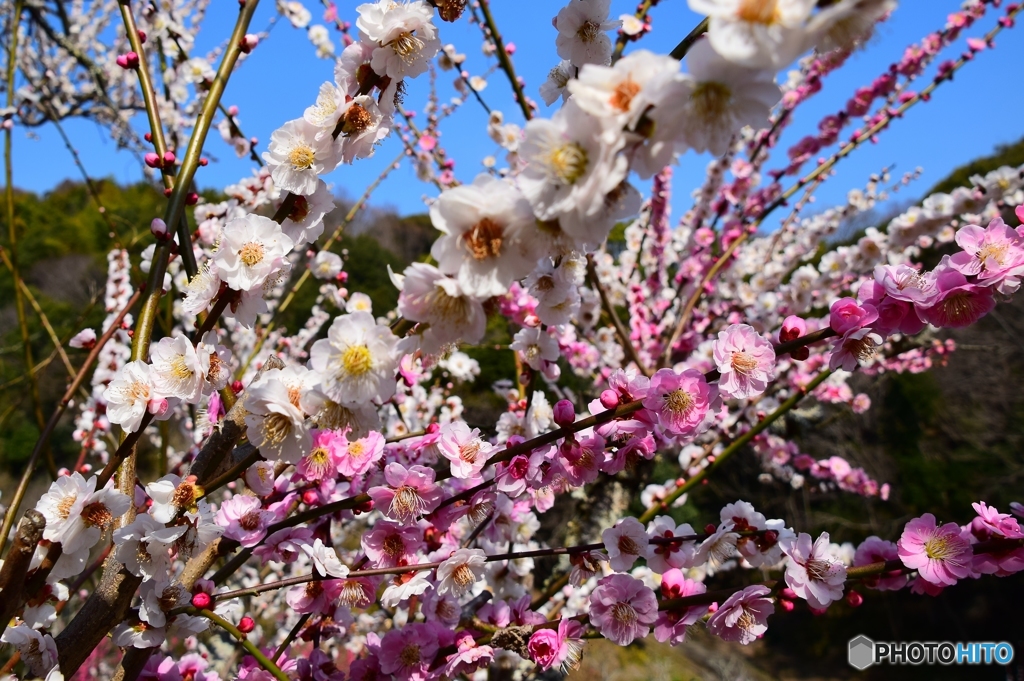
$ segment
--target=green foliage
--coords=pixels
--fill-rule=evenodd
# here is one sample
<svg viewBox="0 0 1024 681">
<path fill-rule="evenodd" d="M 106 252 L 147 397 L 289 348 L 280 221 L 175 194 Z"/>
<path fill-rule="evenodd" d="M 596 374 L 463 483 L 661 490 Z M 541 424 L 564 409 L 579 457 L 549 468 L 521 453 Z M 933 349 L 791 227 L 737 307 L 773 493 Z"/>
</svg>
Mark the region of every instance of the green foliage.
<svg viewBox="0 0 1024 681">
<path fill-rule="evenodd" d="M 970 177 L 974 175 L 984 175 L 1005 165 L 1016 167 L 1024 165 L 1024 138 L 1014 143 L 997 146 L 994 153 L 988 156 L 977 159 L 956 169 L 927 192 L 926 196 L 938 192 L 943 192 L 947 193 L 959 186 L 967 186 L 971 184 Z"/>
</svg>

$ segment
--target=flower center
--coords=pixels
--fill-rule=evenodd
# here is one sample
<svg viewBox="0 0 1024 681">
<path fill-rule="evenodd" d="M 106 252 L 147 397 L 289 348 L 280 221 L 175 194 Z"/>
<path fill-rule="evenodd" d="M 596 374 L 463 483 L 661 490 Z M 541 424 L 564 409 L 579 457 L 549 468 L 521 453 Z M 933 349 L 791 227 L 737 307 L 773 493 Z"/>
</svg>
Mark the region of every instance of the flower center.
<svg viewBox="0 0 1024 681">
<path fill-rule="evenodd" d="M 357 103 L 352 103 L 344 115 L 344 123 L 341 131 L 346 135 L 358 134 L 366 130 L 372 122 L 372 115 L 363 107 Z"/>
<path fill-rule="evenodd" d="M 471 585 L 476 581 L 475 576 L 467 564 L 461 564 L 456 567 L 452 573 L 452 579 L 460 588 L 465 588 Z"/>
<path fill-rule="evenodd" d="M 403 555 L 405 551 L 404 541 L 399 534 L 390 534 L 383 540 L 382 545 L 383 551 L 389 556 L 393 558 L 397 558 Z"/>
<path fill-rule="evenodd" d="M 321 478 L 325 475 L 329 468 L 330 459 L 328 451 L 323 447 L 318 447 L 313 449 L 306 458 L 306 462 L 308 467 L 314 474 L 317 478 Z"/>
<path fill-rule="evenodd" d="M 176 378 L 182 381 L 190 379 L 194 376 L 194 372 L 187 366 L 184 355 L 178 354 L 173 357 L 170 362 L 171 373 Z"/>
<path fill-rule="evenodd" d="M 187 482 L 182 482 L 175 490 L 172 499 L 172 503 L 176 508 L 183 509 L 190 509 L 194 508 L 196 500 L 203 494 L 202 488 Z"/>
<path fill-rule="evenodd" d="M 674 414 L 684 414 L 692 408 L 695 402 L 694 398 L 689 392 L 682 389 L 678 389 L 665 394 L 665 405 L 667 410 Z"/>
<path fill-rule="evenodd" d="M 481 448 L 481 442 L 478 440 L 474 440 L 459 447 L 459 457 L 462 461 L 470 464 L 474 463 Z"/>
<path fill-rule="evenodd" d="M 85 524 L 90 527 L 99 527 L 105 530 L 113 520 L 113 516 L 104 504 L 100 502 L 95 502 L 85 506 L 81 514 L 82 519 Z"/>
<path fill-rule="evenodd" d="M 769 24 L 775 23 L 779 18 L 779 14 L 777 6 L 777 0 L 741 0 L 736 16 L 739 20 L 752 23 Z"/>
<path fill-rule="evenodd" d="M 322 584 L 318 581 L 312 581 L 307 583 L 305 590 L 305 594 L 307 598 L 314 600 L 322 594 L 324 590 Z"/>
<path fill-rule="evenodd" d="M 406 667 L 419 664 L 421 659 L 420 648 L 417 644 L 410 644 L 403 649 L 399 656 L 402 666 Z"/>
<path fill-rule="evenodd" d="M 581 25 L 576 34 L 581 41 L 588 44 L 594 41 L 601 33 L 600 26 L 601 25 L 593 21 L 588 20 Z"/>
<path fill-rule="evenodd" d="M 417 490 L 410 486 L 402 486 L 396 490 L 390 506 L 390 512 L 395 518 L 410 519 L 416 516 L 423 508 L 423 502 Z"/>
<path fill-rule="evenodd" d="M 727 114 L 732 98 L 731 90 L 723 83 L 709 81 L 698 83 L 691 94 L 690 99 L 695 114 L 698 119 L 708 125 L 716 124 Z"/>
<path fill-rule="evenodd" d="M 807 563 L 805 567 L 808 574 L 814 581 L 824 581 L 828 576 L 831 571 L 832 563 L 829 561 L 818 559 L 810 559 Z"/>
<path fill-rule="evenodd" d="M 424 43 L 410 32 L 403 32 L 391 42 L 392 49 L 401 59 L 407 63 L 414 61 L 423 47 Z"/>
<path fill-rule="evenodd" d="M 123 389 L 123 393 L 130 402 L 137 402 L 141 401 L 148 402 L 150 395 L 150 388 L 145 382 L 139 381 L 132 381 L 128 386 Z"/>
<path fill-rule="evenodd" d="M 288 216 L 288 219 L 299 224 L 306 219 L 310 211 L 309 201 L 304 196 L 296 196 L 292 209 Z"/>
<path fill-rule="evenodd" d="M 370 371 L 372 367 L 373 362 L 371 354 L 368 348 L 364 345 L 355 345 L 347 348 L 342 355 L 342 365 L 346 373 L 353 376 L 360 376 Z"/>
<path fill-rule="evenodd" d="M 1008 249 L 1005 243 L 999 244 L 988 244 L 982 247 L 978 252 L 976 256 L 978 260 L 982 262 L 983 266 L 988 270 L 988 263 L 985 261 L 992 260 L 997 265 L 1001 266 L 1004 264 L 1006 255 Z"/>
<path fill-rule="evenodd" d="M 548 156 L 547 165 L 553 178 L 572 186 L 584 175 L 587 169 L 588 160 L 586 150 L 577 143 L 573 142 L 556 147 Z"/>
<path fill-rule="evenodd" d="M 867 362 L 873 358 L 875 345 L 868 335 L 861 339 L 851 339 L 844 344 L 844 349 L 857 358 L 859 362 Z"/>
<path fill-rule="evenodd" d="M 57 506 L 57 511 L 60 517 L 64 519 L 68 518 L 69 514 L 77 499 L 77 495 L 73 494 L 68 496 L 63 497 Z"/>
<path fill-rule="evenodd" d="M 743 609 L 741 614 L 737 621 L 737 626 L 744 631 L 749 631 L 757 624 L 756 619 L 745 606 Z"/>
<path fill-rule="evenodd" d="M 630 555 L 640 555 L 641 551 L 640 546 L 632 538 L 627 535 L 623 535 L 618 538 L 617 546 L 622 553 Z"/>
<path fill-rule="evenodd" d="M 632 100 L 641 91 L 641 86 L 633 80 L 631 76 L 627 76 L 625 80 L 620 82 L 615 88 L 609 101 L 609 103 L 613 108 L 623 112 L 629 111 Z"/>
<path fill-rule="evenodd" d="M 239 524 L 245 531 L 254 531 L 260 527 L 260 514 L 254 510 L 246 513 L 239 520 Z"/>
<path fill-rule="evenodd" d="M 744 352 L 732 352 L 731 365 L 736 372 L 744 376 L 749 376 L 757 368 L 758 364 L 757 360 L 749 354 Z"/>
<path fill-rule="evenodd" d="M 356 457 L 360 457 L 365 454 L 365 449 L 362 442 L 358 441 L 350 443 L 347 451 L 350 456 Z"/>
<path fill-rule="evenodd" d="M 635 610 L 629 603 L 619 602 L 614 605 L 611 610 L 612 618 L 618 623 L 626 627 L 632 627 L 636 625 L 638 618 Z"/>
<path fill-rule="evenodd" d="M 356 580 L 346 580 L 343 585 L 339 599 L 342 604 L 351 607 L 356 607 L 367 602 L 366 594 L 361 583 Z"/>
<path fill-rule="evenodd" d="M 253 267 L 258 264 L 263 260 L 265 254 L 265 250 L 262 244 L 258 242 L 247 242 L 239 249 L 239 256 L 243 263 L 248 267 Z"/>
<path fill-rule="evenodd" d="M 440 286 L 436 286 L 428 296 L 428 301 L 435 315 L 441 319 L 451 323 L 462 323 L 469 317 L 469 300 L 462 296 L 451 296 Z M 471 252 L 476 256 L 472 245 L 468 244 Z"/>
<path fill-rule="evenodd" d="M 272 413 L 265 416 L 262 425 L 262 430 L 264 443 L 273 446 L 280 445 L 292 431 L 292 424 L 289 418 L 282 414 L 276 413 Z"/>
<path fill-rule="evenodd" d="M 948 561 L 952 558 L 956 558 L 960 553 L 959 548 L 955 545 L 946 537 L 932 537 L 924 543 L 925 554 L 932 560 Z"/>
<path fill-rule="evenodd" d="M 295 170 L 306 170 L 311 168 L 315 159 L 315 152 L 308 144 L 300 143 L 292 149 L 289 153 L 288 159 Z"/>
<path fill-rule="evenodd" d="M 485 217 L 478 222 L 467 232 L 463 236 L 466 245 L 473 258 L 477 260 L 482 260 L 492 257 L 497 257 L 500 253 L 504 235 L 502 226 L 491 218 Z"/>
</svg>

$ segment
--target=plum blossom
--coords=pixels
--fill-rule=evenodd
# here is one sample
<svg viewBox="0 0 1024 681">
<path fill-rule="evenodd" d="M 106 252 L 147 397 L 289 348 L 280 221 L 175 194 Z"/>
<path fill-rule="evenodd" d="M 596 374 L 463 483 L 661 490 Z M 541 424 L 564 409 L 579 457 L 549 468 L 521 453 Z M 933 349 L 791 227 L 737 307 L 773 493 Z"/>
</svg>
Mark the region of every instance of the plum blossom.
<svg viewBox="0 0 1024 681">
<path fill-rule="evenodd" d="M 408 468 L 399 463 L 395 462 L 385 466 L 384 473 L 388 485 L 369 488 L 368 492 L 376 507 L 386 516 L 406 525 L 412 524 L 417 516 L 427 514 L 435 510 L 445 494 L 435 483 L 435 470 L 414 464 Z"/>
<path fill-rule="evenodd" d="M 708 610 L 708 605 L 695 605 L 686 607 L 665 609 L 659 613 L 654 629 L 655 638 L 660 642 L 667 642 L 671 645 L 676 645 L 683 642 L 688 627 L 698 621 Z M 660 590 L 666 599 L 684 598 L 705 593 L 707 588 L 703 583 L 686 578 L 680 570 L 673 568 L 662 575 Z"/>
<path fill-rule="evenodd" d="M 468 479 L 478 477 L 494 447 L 481 438 L 479 429 L 470 429 L 462 420 L 442 425 L 437 445 L 438 450 L 442 456 L 451 462 L 451 470 L 454 477 L 461 479 Z"/>
<path fill-rule="evenodd" d="M 113 480 L 109 480 L 103 488 L 96 490 L 97 476 L 92 476 L 87 480 L 78 472 L 56 478 L 35 507 L 47 521 L 42 537 L 49 541 L 61 543 L 64 553 L 75 554 L 84 549 L 89 549 L 97 543 L 105 531 L 112 528 L 115 520 L 129 510 L 131 499 L 114 488 Z"/>
<path fill-rule="evenodd" d="M 368 41 L 377 44 L 372 53 L 371 66 L 377 74 L 397 81 L 407 77 L 415 77 L 425 72 L 430 61 L 441 48 L 436 29 L 432 23 L 433 11 L 429 4 L 422 0 L 406 3 L 396 3 L 389 0 L 378 1 L 359 5 L 356 9 L 359 15 L 356 25 Z"/>
<path fill-rule="evenodd" d="M 751 326 L 743 324 L 733 324 L 718 334 L 718 339 L 712 343 L 713 359 L 721 375 L 718 384 L 723 395 L 736 399 L 745 399 L 759 395 L 764 392 L 769 382 L 774 379 L 775 352 L 770 342 L 758 334 Z"/>
<path fill-rule="evenodd" d="M 768 587 L 761 585 L 751 585 L 731 595 L 716 611 L 707 622 L 709 632 L 727 641 L 736 641 L 746 646 L 762 635 L 767 629 L 767 618 L 774 613 L 774 605 L 768 597 L 771 592 Z"/>
<path fill-rule="evenodd" d="M 246 391 L 245 406 L 249 413 L 245 418 L 247 437 L 267 455 L 275 455 L 281 460 L 288 463 L 297 463 L 310 452 L 312 440 L 305 422 L 305 415 L 298 404 L 298 391 L 286 384 L 286 370 L 274 369 L 267 372 Z"/>
<path fill-rule="evenodd" d="M 216 523 L 224 529 L 223 536 L 238 541 L 241 546 L 246 547 L 256 546 L 266 535 L 268 526 L 275 518 L 275 514 L 271 511 L 262 508 L 262 503 L 258 498 L 244 495 L 235 495 L 222 504 L 216 515 Z"/>
<path fill-rule="evenodd" d="M 293 248 L 293 240 L 283 233 L 280 225 L 271 219 L 251 214 L 244 217 L 232 220 L 225 225 L 220 246 L 213 258 L 219 278 L 234 290 L 247 292 L 259 290 L 271 275 L 282 268 L 284 256 Z"/>
<path fill-rule="evenodd" d="M 399 314 L 408 320 L 425 323 L 427 329 L 417 335 L 421 340 L 421 349 L 428 354 L 438 353 L 447 345 L 461 341 L 471 344 L 478 343 L 484 336 L 487 318 L 483 305 L 474 295 L 470 295 L 457 279 L 445 275 L 435 267 L 422 263 L 414 263 L 405 270 L 398 305 Z"/>
<path fill-rule="evenodd" d="M 717 386 L 708 384 L 703 374 L 695 369 L 688 369 L 678 373 L 670 369 L 659 369 L 651 379 L 648 391 L 643 400 L 644 407 L 657 415 L 659 425 L 670 434 L 686 437 L 694 436 L 706 430 L 709 424 L 707 418 L 710 410 L 719 402 Z"/>
<path fill-rule="evenodd" d="M 409 562 L 423 546 L 422 532 L 419 528 L 404 526 L 384 520 L 374 523 L 373 528 L 361 536 L 361 544 L 364 552 L 373 567 L 392 567 Z"/>
<path fill-rule="evenodd" d="M 473 585 L 483 577 L 486 560 L 486 553 L 480 549 L 459 548 L 437 568 L 437 574 L 438 582 L 437 589 L 439 593 L 451 593 L 457 596 L 461 595 L 472 589 Z"/>
<path fill-rule="evenodd" d="M 286 123 L 272 133 L 268 151 L 263 153 L 262 157 L 266 162 L 276 186 L 280 189 L 304 196 L 313 195 L 317 188 L 319 176 L 333 171 L 339 164 L 341 156 L 333 138 L 329 135 L 320 135 L 321 128 L 302 119 L 296 119 Z"/>
<path fill-rule="evenodd" d="M 124 365 L 107 387 L 103 395 L 107 405 L 107 416 L 111 423 L 119 425 L 128 433 L 138 430 L 146 413 L 166 413 L 166 404 L 156 389 L 155 380 L 151 366 L 141 361 L 133 361 Z"/>
<path fill-rule="evenodd" d="M 557 30 L 556 47 L 559 57 L 568 60 L 577 68 L 587 64 L 607 64 L 611 57 L 612 49 L 612 41 L 606 32 L 618 28 L 621 22 L 609 19 L 611 0 L 569 0 L 569 4 L 560 10 L 555 20 Z"/>
<path fill-rule="evenodd" d="M 962 273 L 954 269 L 950 268 L 943 271 L 936 271 L 936 286 L 939 292 L 937 299 L 930 306 L 917 308 L 918 313 L 924 321 L 940 328 L 961 328 L 971 325 L 991 311 L 996 305 L 991 289 L 970 283 Z"/>
<path fill-rule="evenodd" d="M 780 69 L 788 64 L 808 46 L 805 24 L 815 6 L 815 0 L 687 0 L 691 10 L 710 17 L 708 39 L 712 47 L 724 57 L 740 65 L 750 67 Z"/>
<path fill-rule="evenodd" d="M 695 553 L 695 544 L 693 539 L 661 543 L 649 543 L 646 550 L 646 559 L 648 567 L 656 573 L 664 574 L 674 569 L 683 569 L 691 567 L 694 563 Z M 656 538 L 668 540 L 677 537 L 685 537 L 695 535 L 693 528 L 688 524 L 683 523 L 677 526 L 670 516 L 656 516 L 647 527 L 647 533 L 650 539 Z"/>
<path fill-rule="evenodd" d="M 972 551 L 969 541 L 961 536 L 961 529 L 955 522 L 939 526 L 933 514 L 926 513 L 908 522 L 897 544 L 899 558 L 906 567 L 917 570 L 921 578 L 931 584 L 939 586 L 952 586 L 960 579 L 968 577 L 971 571 Z"/>
<path fill-rule="evenodd" d="M 57 646 L 52 636 L 32 629 L 26 623 L 22 622 L 15 626 L 7 626 L 2 635 L 0 641 L 14 646 L 27 666 L 32 676 L 51 678 L 51 670 L 55 668 L 58 662 Z"/>
<path fill-rule="evenodd" d="M 438 637 L 435 626 L 429 623 L 411 623 L 403 627 L 392 629 L 383 637 L 380 647 L 380 669 L 382 673 L 400 681 L 418 681 L 430 678 L 430 667 L 439 648 Z"/>
<path fill-rule="evenodd" d="M 315 342 L 310 351 L 310 366 L 323 377 L 321 389 L 327 397 L 343 406 L 362 406 L 373 399 L 388 400 L 395 392 L 394 374 L 397 368 L 397 361 L 394 355 L 398 340 L 387 326 L 379 325 L 368 312 L 357 312 L 336 317 L 328 331 L 328 337 Z"/>
<path fill-rule="evenodd" d="M 646 637 L 657 620 L 658 604 L 654 592 L 641 581 L 628 575 L 615 573 L 602 578 L 590 596 L 590 622 L 605 637 L 621 646 L 627 646 L 636 639 Z"/>
<path fill-rule="evenodd" d="M 602 533 L 602 538 L 612 569 L 617 571 L 624 572 L 632 568 L 635 561 L 646 554 L 649 540 L 648 536 L 642 524 L 634 518 L 626 518 L 621 520 L 613 527 L 605 529 Z"/>
<path fill-rule="evenodd" d="M 511 348 L 520 353 L 525 363 L 535 370 L 539 371 L 544 369 L 546 363 L 553 363 L 557 361 L 560 355 L 557 341 L 541 327 L 524 327 L 515 334 Z"/>
<path fill-rule="evenodd" d="M 533 661 L 543 670 L 557 667 L 566 672 L 577 669 L 582 656 L 583 643 L 581 637 L 583 630 L 583 625 L 572 619 L 563 617 L 559 621 L 558 629 L 543 628 L 535 630 L 531 636 L 527 648 Z"/>
<path fill-rule="evenodd" d="M 789 557 L 785 575 L 787 585 L 800 597 L 806 599 L 812 608 L 825 609 L 831 602 L 842 598 L 847 569 L 829 553 L 829 533 L 822 533 L 813 543 L 809 534 L 802 533 L 795 537 L 786 537 L 778 540 L 783 552 Z"/>
</svg>

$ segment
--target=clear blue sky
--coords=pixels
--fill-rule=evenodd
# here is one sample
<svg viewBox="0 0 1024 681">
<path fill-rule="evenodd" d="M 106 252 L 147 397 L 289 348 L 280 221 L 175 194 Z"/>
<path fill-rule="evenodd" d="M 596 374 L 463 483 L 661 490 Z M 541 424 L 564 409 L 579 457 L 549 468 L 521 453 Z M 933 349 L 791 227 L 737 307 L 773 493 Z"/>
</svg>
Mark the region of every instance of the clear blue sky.
<svg viewBox="0 0 1024 681">
<path fill-rule="evenodd" d="M 1024 136 L 1024 26 L 1002 32 L 993 51 L 984 51 L 949 83 L 943 84 L 929 103 L 918 105 L 883 134 L 879 145 L 866 145 L 838 165 L 838 176 L 819 190 L 819 208 L 842 200 L 849 188 L 862 186 L 869 174 L 895 163 L 894 176 L 923 165 L 925 175 L 904 196 L 917 196 L 956 166 Z M 301 113 L 314 100 L 320 83 L 332 78 L 333 61 L 317 59 L 305 33 L 282 20 L 231 79 L 223 102 L 239 106 L 242 130 L 261 139 L 261 152 L 273 129 Z M 839 110 L 856 88 L 869 82 L 902 54 L 905 47 L 944 23 L 946 15 L 959 7 L 959 0 L 903 0 L 892 18 L 882 26 L 872 43 L 826 80 L 824 90 L 800 108 L 783 144 L 784 149 L 814 128 L 821 116 Z M 534 0 L 492 0 L 492 8 L 504 38 L 518 46 L 514 59 L 517 70 L 527 81 L 527 94 L 539 101 L 537 89 L 557 59 L 551 18 L 563 3 Z M 54 128 L 15 129 L 15 186 L 45 192 L 63 180 L 81 178 Z M 500 149 L 486 136 L 486 113 L 472 99 L 442 125 L 442 144 L 457 163 L 456 176 L 467 182 L 481 169 L 480 159 L 490 153 L 502 158 Z M 64 124 L 92 177 L 111 177 L 128 183 L 143 176 L 133 155 L 118 151 L 105 132 L 92 123 L 75 119 Z M 654 10 L 654 32 L 626 49 L 641 47 L 667 53 L 699 20 L 682 0 L 663 0 Z M 419 182 L 408 165 L 393 174 L 376 192 L 373 203 L 407 214 L 423 211 L 422 196 L 437 193 L 432 186 Z M 205 152 L 216 160 L 197 174 L 200 187 L 223 187 L 250 173 L 252 160 L 238 159 L 213 129 Z M 341 168 L 326 178 L 341 193 L 356 197 L 399 151 L 401 142 L 390 138 L 371 159 Z M 454 43 L 468 58 L 465 67 L 475 76 L 494 63 L 482 55 L 479 30 L 462 19 L 458 24 L 439 24 L 442 43 Z M 674 215 L 679 215 L 689 204 L 689 192 L 701 182 L 708 158 L 689 154 L 681 158 L 675 177 Z M 231 32 L 237 5 L 229 0 L 213 0 L 197 46 L 206 50 Z M 482 95 L 491 107 L 505 111 L 507 121 L 522 122 L 502 73 L 495 71 Z M 990 10 L 989 16 L 965 34 L 947 58 L 954 58 L 963 50 L 965 38 L 989 30 L 1000 10 Z M 422 76 L 405 99 L 408 109 L 418 109 L 424 100 L 427 78 Z M 262 31 L 275 14 L 272 1 L 263 0 L 252 27 Z M 452 96 L 452 72 L 441 72 L 438 80 L 442 99 Z M 339 15 L 354 22 L 356 2 L 340 1 Z M 613 0 L 613 16 L 633 10 L 635 3 L 630 0 Z M 316 23 L 321 23 L 322 6 L 306 0 Z M 541 115 L 550 115 L 554 109 L 542 108 Z"/>
</svg>

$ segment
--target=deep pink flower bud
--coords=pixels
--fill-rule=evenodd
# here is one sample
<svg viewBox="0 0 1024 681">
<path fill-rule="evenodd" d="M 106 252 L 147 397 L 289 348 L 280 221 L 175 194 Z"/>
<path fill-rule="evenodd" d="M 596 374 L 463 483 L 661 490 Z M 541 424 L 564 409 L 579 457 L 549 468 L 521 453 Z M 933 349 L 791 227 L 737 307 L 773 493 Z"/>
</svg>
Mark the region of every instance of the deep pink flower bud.
<svg viewBox="0 0 1024 681">
<path fill-rule="evenodd" d="M 858 607 L 863 604 L 863 596 L 858 592 L 854 590 L 850 590 L 846 596 L 846 600 L 851 607 Z"/>
<path fill-rule="evenodd" d="M 556 424 L 563 426 L 571 425 L 575 420 L 575 412 L 573 404 L 568 400 L 562 399 L 555 404 L 553 409 L 554 415 L 553 417 Z"/>
<path fill-rule="evenodd" d="M 791 612 L 795 608 L 795 604 L 792 601 L 784 599 L 779 599 L 778 604 L 784 611 Z"/>
<path fill-rule="evenodd" d="M 199 161 L 199 165 L 203 167 L 205 167 L 208 165 L 209 161 L 206 157 L 201 157 Z"/>
<path fill-rule="evenodd" d="M 244 386 L 241 381 L 237 380 L 231 384 L 231 389 L 233 393 L 237 395 L 242 392 Z"/>
<path fill-rule="evenodd" d="M 191 602 L 194 607 L 201 609 L 208 609 L 212 603 L 212 598 L 209 593 L 199 592 L 194 594 Z"/>
<path fill-rule="evenodd" d="M 1015 212 L 1016 216 L 1021 223 L 1024 223 L 1024 204 L 1015 208 Z"/>
<path fill-rule="evenodd" d="M 239 111 L 239 107 L 235 105 L 231 105 L 233 106 L 228 107 L 228 114 L 233 117 L 238 115 Z"/>
<path fill-rule="evenodd" d="M 166 223 L 160 218 L 154 218 L 152 221 L 150 226 L 152 234 L 159 240 L 164 240 L 168 238 L 169 232 Z"/>
<path fill-rule="evenodd" d="M 805 320 L 795 315 L 789 315 L 784 321 L 779 336 L 780 342 L 788 342 L 807 334 L 807 328 Z"/>
<path fill-rule="evenodd" d="M 144 155 L 144 161 L 147 166 L 153 168 L 161 168 L 161 161 L 160 156 L 153 152 L 150 152 Z"/>
<path fill-rule="evenodd" d="M 705 526 L 705 533 L 709 535 L 713 535 L 717 530 L 716 526 L 710 523 Z"/>
<path fill-rule="evenodd" d="M 248 54 L 258 45 L 259 39 L 257 35 L 253 34 L 247 34 L 240 40 L 240 50 L 244 53 Z"/>
<path fill-rule="evenodd" d="M 239 631 L 245 634 L 249 633 L 254 630 L 255 626 L 255 622 L 252 618 L 248 616 L 243 616 L 239 622 L 238 627 Z"/>
<path fill-rule="evenodd" d="M 139 67 L 139 58 L 137 53 L 133 52 L 128 52 L 128 53 L 117 56 L 116 63 L 121 67 L 125 69 L 134 69 Z"/>
<path fill-rule="evenodd" d="M 508 55 L 514 55 L 516 48 L 515 43 L 511 42 L 506 44 L 505 48 Z"/>
<path fill-rule="evenodd" d="M 189 192 L 186 196 L 185 201 L 186 205 L 194 205 L 198 202 L 199 198 L 198 194 L 194 192 Z"/>
<path fill-rule="evenodd" d="M 148 142 L 152 142 L 152 135 L 149 131 L 144 134 L 144 139 Z"/>
<path fill-rule="evenodd" d="M 165 165 L 173 165 L 176 161 L 176 157 L 173 151 L 166 151 L 163 155 L 163 161 Z"/>
<path fill-rule="evenodd" d="M 318 495 L 315 489 L 307 489 L 303 494 L 303 502 L 308 505 L 314 504 L 318 499 Z"/>
<path fill-rule="evenodd" d="M 141 30 L 137 30 L 137 34 L 140 41 L 140 43 L 145 43 L 147 39 L 147 35 L 145 31 Z"/>
<path fill-rule="evenodd" d="M 607 389 L 602 392 L 600 396 L 601 405 L 608 409 L 612 409 L 619 405 L 619 400 L 618 395 L 614 390 Z"/>
<path fill-rule="evenodd" d="M 165 188 L 163 192 L 165 197 L 170 197 L 173 192 L 172 188 L 168 187 L 169 188 Z"/>
</svg>

